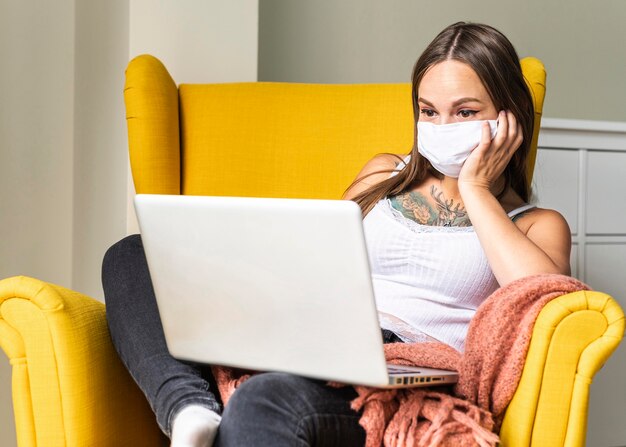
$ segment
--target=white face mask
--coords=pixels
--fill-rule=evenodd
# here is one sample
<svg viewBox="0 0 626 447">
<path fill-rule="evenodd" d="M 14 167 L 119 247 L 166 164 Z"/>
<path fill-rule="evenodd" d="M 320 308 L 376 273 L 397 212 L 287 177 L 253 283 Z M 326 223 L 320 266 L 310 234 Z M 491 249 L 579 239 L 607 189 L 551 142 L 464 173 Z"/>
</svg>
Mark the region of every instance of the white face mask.
<svg viewBox="0 0 626 447">
<path fill-rule="evenodd" d="M 482 139 L 482 125 L 484 121 L 470 121 L 441 125 L 436 125 L 432 123 L 418 121 L 418 151 L 440 172 L 448 177 L 458 178 L 463 164 Z M 497 128 L 497 120 L 487 120 L 491 129 L 491 139 L 495 136 Z"/>
</svg>

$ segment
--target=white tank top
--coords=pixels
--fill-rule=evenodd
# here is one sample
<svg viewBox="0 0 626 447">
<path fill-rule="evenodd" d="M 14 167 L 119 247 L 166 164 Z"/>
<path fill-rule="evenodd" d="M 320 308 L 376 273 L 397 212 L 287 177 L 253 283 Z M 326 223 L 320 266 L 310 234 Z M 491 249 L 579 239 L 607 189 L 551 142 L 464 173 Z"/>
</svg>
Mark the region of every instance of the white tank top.
<svg viewBox="0 0 626 447">
<path fill-rule="evenodd" d="M 377 203 L 365 218 L 363 223 L 370 263 L 374 289 L 381 327 L 394 331 L 405 341 L 421 341 L 429 338 L 419 336 L 424 334 L 462 351 L 470 321 L 480 304 L 499 287 L 473 227 L 450 227 L 422 225 L 405 217 L 391 206 L 389 199 L 385 198 Z M 511 218 L 535 206 L 526 205 L 508 213 Z"/>
</svg>

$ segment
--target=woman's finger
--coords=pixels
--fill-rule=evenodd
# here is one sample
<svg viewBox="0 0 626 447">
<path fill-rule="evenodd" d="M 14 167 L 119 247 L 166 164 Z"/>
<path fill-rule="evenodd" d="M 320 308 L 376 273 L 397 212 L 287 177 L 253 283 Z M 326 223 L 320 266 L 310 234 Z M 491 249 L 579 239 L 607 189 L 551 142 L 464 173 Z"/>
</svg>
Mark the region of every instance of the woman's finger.
<svg viewBox="0 0 626 447">
<path fill-rule="evenodd" d="M 491 144 L 492 139 L 491 136 L 491 128 L 488 122 L 486 122 L 486 121 L 482 123 L 481 136 L 481 140 L 477 148 L 481 148 L 485 151 Z"/>
<path fill-rule="evenodd" d="M 498 118 L 498 122 L 497 133 L 494 139 L 494 143 L 499 147 L 505 142 L 508 137 L 508 122 L 506 113 L 503 110 L 499 112 Z"/>
<path fill-rule="evenodd" d="M 508 139 L 512 142 L 511 143 L 515 141 L 517 134 L 518 128 L 518 124 L 515 116 L 512 112 L 508 111 L 507 112 L 508 135 Z"/>
</svg>

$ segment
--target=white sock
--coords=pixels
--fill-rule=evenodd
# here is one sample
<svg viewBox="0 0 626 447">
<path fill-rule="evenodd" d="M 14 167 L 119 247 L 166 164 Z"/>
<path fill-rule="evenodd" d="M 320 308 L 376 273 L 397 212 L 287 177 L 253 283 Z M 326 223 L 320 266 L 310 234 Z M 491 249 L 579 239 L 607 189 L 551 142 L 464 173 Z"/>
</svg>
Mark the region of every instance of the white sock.
<svg viewBox="0 0 626 447">
<path fill-rule="evenodd" d="M 173 421 L 172 426 L 171 447 L 211 447 L 216 436 L 219 424 L 221 420 L 221 416 L 207 408 L 200 405 L 193 404 L 184 407 L 177 413 Z"/>
</svg>

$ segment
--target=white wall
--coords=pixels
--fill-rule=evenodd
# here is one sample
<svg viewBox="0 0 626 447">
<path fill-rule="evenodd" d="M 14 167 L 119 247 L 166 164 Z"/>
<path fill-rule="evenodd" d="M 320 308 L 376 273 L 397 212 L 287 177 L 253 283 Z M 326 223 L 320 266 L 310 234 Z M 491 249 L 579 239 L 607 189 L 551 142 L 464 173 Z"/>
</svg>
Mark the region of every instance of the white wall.
<svg viewBox="0 0 626 447">
<path fill-rule="evenodd" d="M 128 0 L 91 0 L 76 2 L 74 152 L 73 275 L 72 288 L 95 298 L 102 300 L 100 273 L 102 256 L 108 247 L 125 234 L 126 209 L 125 205 L 126 185 L 126 128 L 123 98 L 124 72 L 128 60 L 129 10 Z"/>
<path fill-rule="evenodd" d="M 74 87 L 74 12 L 73 3 L 62 2 L 55 5 L 37 2 L 15 2 L 9 7 L 4 5 L 0 13 L 0 58 L 2 65 L 0 72 L 0 241 L 0 277 L 23 274 L 62 284 L 71 284 L 72 226 Z"/>
<path fill-rule="evenodd" d="M 191 83 L 257 81 L 258 28 L 258 0 L 239 0 L 231 1 L 209 0 L 182 0 L 176 1 L 130 0 L 130 25 L 129 48 L 131 58 L 144 53 L 152 54 L 163 62 L 176 83 Z"/>
<path fill-rule="evenodd" d="M 13 1 L 0 3 L 0 58 L 2 65 L 0 78 L 0 278 L 21 274 L 37 277 L 47 281 L 67 285 L 72 285 L 73 170 L 74 82 L 74 2 L 27 2 Z M 7 446 L 15 445 L 10 389 L 10 368 L 4 354 L 0 354 L 0 445 Z"/>
<path fill-rule="evenodd" d="M 24 2 L 4 0 L 0 4 L 0 58 L 3 62 L 0 72 L 0 250 L 0 279 L 21 273 L 72 288 L 101 300 L 100 267 L 102 256 L 107 247 L 125 235 L 127 222 L 127 196 L 126 185 L 128 170 L 125 114 L 123 104 L 124 69 L 130 57 L 147 51 L 162 59 L 177 82 L 256 81 L 257 60 L 258 0 L 240 0 L 225 2 L 218 0 L 105 0 L 46 2 Z M 0 446 L 15 445 L 10 389 L 10 366 L 0 353 Z"/>
</svg>

